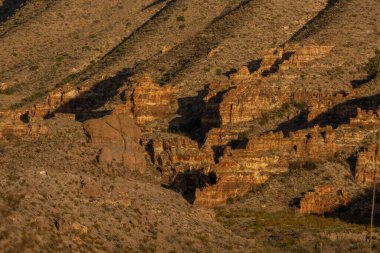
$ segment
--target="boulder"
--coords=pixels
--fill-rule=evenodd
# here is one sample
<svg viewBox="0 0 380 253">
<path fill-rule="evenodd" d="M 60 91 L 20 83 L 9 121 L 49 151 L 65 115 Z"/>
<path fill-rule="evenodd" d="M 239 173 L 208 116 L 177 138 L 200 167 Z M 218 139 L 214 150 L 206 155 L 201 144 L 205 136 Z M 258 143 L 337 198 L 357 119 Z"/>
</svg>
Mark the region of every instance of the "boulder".
<svg viewBox="0 0 380 253">
<path fill-rule="evenodd" d="M 119 163 L 128 169 L 141 172 L 145 171 L 146 164 L 143 147 L 139 143 L 141 135 L 141 132 L 127 112 L 120 114 L 115 114 L 106 116 L 100 119 L 95 119 L 89 120 L 84 123 L 84 127 L 90 138 L 90 143 L 101 149 L 99 157 L 99 162 L 104 165 L 110 165 L 114 162 Z"/>
</svg>

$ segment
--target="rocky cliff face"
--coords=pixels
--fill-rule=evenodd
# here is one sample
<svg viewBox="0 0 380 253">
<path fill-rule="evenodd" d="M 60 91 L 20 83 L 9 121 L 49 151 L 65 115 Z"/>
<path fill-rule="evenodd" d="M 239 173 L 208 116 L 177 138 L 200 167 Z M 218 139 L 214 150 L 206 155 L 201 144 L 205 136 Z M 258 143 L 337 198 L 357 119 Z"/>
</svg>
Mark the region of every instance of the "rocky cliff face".
<svg viewBox="0 0 380 253">
<path fill-rule="evenodd" d="M 367 106 L 367 102 L 356 102 L 342 110 L 334 108 L 348 101 L 357 99 L 360 88 L 350 93 L 341 92 L 332 94 L 324 92 L 312 93 L 305 89 L 294 89 L 290 82 L 280 83 L 276 81 L 280 76 L 285 77 L 292 71 L 308 67 L 312 69 L 314 60 L 325 57 L 332 50 L 333 46 L 312 46 L 293 44 L 270 50 L 263 55 L 258 69 L 252 72 L 245 66 L 230 76 L 229 81 L 219 81 L 209 84 L 201 94 L 194 100 L 187 102 L 181 87 L 174 87 L 170 85 L 160 86 L 147 74 L 142 75 L 133 88 L 123 87 L 118 92 L 123 95 L 125 101 L 113 107 L 111 115 L 86 121 L 84 125 L 92 144 L 101 149 L 98 159 L 103 166 L 110 166 L 114 163 L 122 164 L 129 169 L 144 172 L 146 167 L 158 170 L 161 174 L 163 184 L 174 188 L 186 195 L 197 205 L 212 206 L 223 204 L 227 199 L 245 195 L 254 186 L 266 182 L 271 176 L 287 172 L 290 163 L 297 161 L 320 161 L 327 158 L 331 158 L 342 152 L 352 152 L 377 131 L 376 127 L 380 122 L 379 113 L 372 110 L 361 110 L 360 106 Z M 29 123 L 20 122 L 21 114 L 17 112 L 12 116 L 4 114 L 0 129 L 3 136 L 12 130 L 15 135 L 34 133 L 44 133 L 38 122 L 47 117 L 59 116 L 61 111 L 79 112 L 86 111 L 86 103 L 83 108 L 75 105 L 92 94 L 93 90 L 85 85 L 78 87 L 67 84 L 62 87 L 49 93 L 44 103 L 37 104 L 29 111 L 24 112 Z M 307 106 L 307 110 L 295 112 L 299 114 L 306 113 L 305 121 L 302 125 L 271 131 L 250 135 L 253 123 L 269 112 L 279 110 L 288 110 L 299 101 L 303 101 Z M 191 126 L 191 130 L 184 135 L 180 132 L 162 134 L 163 123 L 172 119 L 175 112 L 181 113 L 182 117 L 190 117 L 199 120 L 199 126 Z M 367 186 L 375 179 L 368 165 L 373 157 L 373 147 L 358 154 L 356 181 Z M 318 211 L 314 202 L 323 202 L 326 191 L 317 191 L 304 197 L 302 212 L 323 212 L 330 208 L 330 201 Z M 325 124 L 324 117 L 328 119 L 335 117 L 336 124 L 331 125 Z M 72 118 L 72 114 L 63 114 L 63 116 Z M 193 136 L 203 136 L 202 140 Z M 180 129 L 179 125 L 175 125 L 175 129 Z"/>
<path fill-rule="evenodd" d="M 329 185 L 325 185 L 321 186 L 317 186 L 313 191 L 306 193 L 303 197 L 300 202 L 300 213 L 307 213 L 322 214 L 335 211 L 340 207 L 347 205 L 349 200 L 347 194 L 344 189 L 341 189 L 335 186 Z"/>
<path fill-rule="evenodd" d="M 379 183 L 380 179 L 380 150 L 379 144 L 373 144 L 368 147 L 368 149 L 364 151 L 358 153 L 356 164 L 355 179 L 357 183 L 366 186 L 371 186 L 375 183 Z"/>
<path fill-rule="evenodd" d="M 30 136 L 35 136 L 44 135 L 48 134 L 48 129 L 45 124 L 41 121 L 33 122 L 29 122 L 27 112 L 23 110 L 18 110 L 14 111 L 0 111 L 0 139 L 5 138 L 17 137 Z"/>
<path fill-rule="evenodd" d="M 131 96 L 131 102 L 130 100 L 133 115 L 138 125 L 143 125 L 164 117 L 168 115 L 170 106 L 174 103 L 173 96 L 173 90 L 171 86 L 162 87 L 158 84 L 154 83 L 152 79 L 149 75 L 143 75 L 138 82 L 136 87 L 135 87 Z"/>
</svg>

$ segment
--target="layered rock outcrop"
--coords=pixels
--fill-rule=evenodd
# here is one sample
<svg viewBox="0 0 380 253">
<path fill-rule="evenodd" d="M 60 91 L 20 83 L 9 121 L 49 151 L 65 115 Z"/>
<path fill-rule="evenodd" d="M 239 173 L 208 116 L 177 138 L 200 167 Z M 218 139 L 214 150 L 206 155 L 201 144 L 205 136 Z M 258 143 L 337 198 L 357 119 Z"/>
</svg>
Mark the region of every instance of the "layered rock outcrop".
<svg viewBox="0 0 380 253">
<path fill-rule="evenodd" d="M 263 112 L 272 110 L 273 109 L 279 107 L 287 101 L 288 101 L 291 94 L 289 87 L 285 86 L 280 86 L 262 80 L 262 81 L 245 82 L 238 85 L 236 89 L 232 89 L 222 97 L 223 99 L 219 106 L 220 121 L 221 125 L 225 125 L 249 122 L 261 116 Z"/>
<path fill-rule="evenodd" d="M 135 120 L 138 125 L 143 125 L 147 123 L 151 122 L 157 119 L 165 117 L 170 111 L 169 108 L 174 104 L 173 89 L 171 86 L 166 86 L 162 87 L 158 84 L 154 83 L 152 79 L 149 75 L 143 75 L 140 79 L 135 87 L 131 96 L 131 106 L 133 114 Z"/>
<path fill-rule="evenodd" d="M 195 195 L 195 204 L 212 207 L 217 205 L 224 204 L 228 198 L 232 198 L 244 195 L 255 185 L 264 183 L 269 177 L 272 174 L 282 173 L 287 171 L 287 161 L 282 159 L 278 156 L 268 156 L 256 154 L 256 153 L 249 150 L 233 150 L 228 146 L 219 162 L 210 169 L 215 173 L 217 179 L 216 184 L 202 189 L 197 189 Z"/>
<path fill-rule="evenodd" d="M 289 137 L 284 137 L 282 132 L 272 133 L 262 136 L 258 138 L 254 137 L 249 140 L 247 148 L 248 149 L 255 152 L 277 152 L 292 153 L 299 158 L 307 158 L 318 159 L 318 157 L 325 157 L 334 154 L 337 149 L 335 144 L 336 140 L 335 132 L 333 130 L 331 126 L 323 128 L 316 126 L 314 128 L 290 133 Z"/>
<path fill-rule="evenodd" d="M 330 185 L 324 185 L 322 186 L 318 186 L 312 191 L 305 194 L 302 198 L 300 202 L 300 210 L 299 208 L 300 213 L 307 213 L 322 214 L 335 211 L 341 206 L 344 206 L 348 204 L 349 199 L 345 190 L 336 186 Z"/>
<path fill-rule="evenodd" d="M 29 136 L 33 137 L 35 136 L 44 135 L 48 134 L 48 129 L 44 122 L 28 122 L 27 116 L 27 112 L 23 110 L 18 110 L 14 111 L 0 111 L 0 139 L 3 138 L 16 137 Z"/>
<path fill-rule="evenodd" d="M 80 90 L 76 87 L 70 84 L 65 84 L 62 88 L 49 92 L 44 102 L 40 103 L 36 103 L 30 111 L 28 116 L 32 119 L 36 119 L 34 118 L 40 119 L 44 118 L 50 115 L 56 111 L 59 107 L 64 105 L 80 95 Z"/>
<path fill-rule="evenodd" d="M 355 175 L 355 179 L 358 184 L 365 186 L 372 186 L 375 182 L 376 184 L 380 183 L 380 144 L 372 144 L 364 151 L 358 153 L 357 157 Z"/>
<path fill-rule="evenodd" d="M 170 184 L 173 176 L 177 173 L 181 173 L 185 171 L 209 168 L 213 161 L 211 156 L 199 148 L 198 143 L 184 136 L 172 135 L 165 138 L 152 140 L 149 144 L 152 154 L 151 158 L 155 168 L 161 171 L 163 176 L 162 181 L 167 184 Z"/>
<path fill-rule="evenodd" d="M 230 76 L 232 81 L 238 85 L 233 85 L 221 92 L 216 93 L 212 89 L 209 94 L 214 94 L 213 99 L 208 98 L 212 103 L 208 106 L 212 109 L 208 111 L 215 111 L 215 107 L 218 107 L 218 114 L 205 113 L 202 122 L 210 123 L 217 122 L 221 125 L 237 124 L 251 121 L 261 116 L 263 112 L 272 110 L 279 107 L 290 99 L 291 95 L 294 93 L 289 85 L 279 84 L 273 78 L 273 74 L 286 71 L 290 68 L 299 68 L 314 60 L 325 56 L 332 50 L 333 46 L 309 46 L 296 44 L 294 45 L 288 45 L 275 49 L 269 50 L 262 58 L 259 69 L 251 74 L 248 67 L 243 67 Z M 221 99 L 217 97 L 224 93 Z"/>
<path fill-rule="evenodd" d="M 121 164 L 128 169 L 135 171 L 145 172 L 146 166 L 145 153 L 143 148 L 140 144 L 141 132 L 132 119 L 129 114 L 126 113 L 122 114 L 109 115 L 102 118 L 89 120 L 84 123 L 84 127 L 90 138 L 90 143 L 95 146 L 101 148 L 99 159 L 100 164 L 107 166 L 111 166 L 113 163 L 117 163 Z"/>
</svg>

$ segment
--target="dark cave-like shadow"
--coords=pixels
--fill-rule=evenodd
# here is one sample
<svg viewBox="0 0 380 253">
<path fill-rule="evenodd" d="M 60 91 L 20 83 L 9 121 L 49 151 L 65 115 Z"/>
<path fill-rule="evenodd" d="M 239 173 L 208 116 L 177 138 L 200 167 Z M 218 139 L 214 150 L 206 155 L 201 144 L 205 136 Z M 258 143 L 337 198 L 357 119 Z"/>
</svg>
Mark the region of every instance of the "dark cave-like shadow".
<svg viewBox="0 0 380 253">
<path fill-rule="evenodd" d="M 203 189 L 211 185 L 215 185 L 217 182 L 217 177 L 215 172 L 211 172 L 206 174 L 201 170 L 188 170 L 188 171 L 177 173 L 175 177 L 169 185 L 164 185 L 164 187 L 174 190 L 180 193 L 189 203 L 193 204 L 195 200 L 195 195 L 196 189 Z"/>
<path fill-rule="evenodd" d="M 192 97 L 187 97 L 178 99 L 178 109 L 176 113 L 180 115 L 179 117 L 175 118 L 169 122 L 169 131 L 175 133 L 179 133 L 199 142 L 203 141 L 203 136 L 201 132 L 201 123 L 202 115 L 205 105 L 203 98 L 208 94 L 207 88 L 206 86 L 203 90 L 199 91 L 197 95 Z"/>
<path fill-rule="evenodd" d="M 48 118 L 54 115 L 54 113 L 72 113 L 76 115 L 76 120 L 80 121 L 84 121 L 89 119 L 98 118 L 102 117 L 111 113 L 110 110 L 95 111 L 105 105 L 105 103 L 117 95 L 118 89 L 126 83 L 128 79 L 132 74 L 132 70 L 129 68 L 125 68 L 116 75 L 108 79 L 102 81 L 94 85 L 90 90 L 83 93 L 82 94 L 57 108 L 51 115 L 47 115 L 46 118 Z"/>
<path fill-rule="evenodd" d="M 357 155 L 358 154 L 353 154 L 349 156 L 346 160 L 349 166 L 352 177 L 355 178 L 356 169 Z"/>
<path fill-rule="evenodd" d="M 376 110 L 380 104 L 380 94 L 376 94 L 376 95 L 349 100 L 335 106 L 325 112 L 321 114 L 311 121 L 307 123 L 307 111 L 303 111 L 297 116 L 290 120 L 280 124 L 275 131 L 282 131 L 286 137 L 291 132 L 303 129 L 310 128 L 316 125 L 323 127 L 330 125 L 335 128 L 343 124 L 347 124 L 350 122 L 350 118 L 357 117 L 357 108 L 360 108 L 364 110 Z"/>
<path fill-rule="evenodd" d="M 25 0 L 4 0 L 2 5 L 0 7 L 0 22 L 2 22 L 4 21 L 14 14 L 18 8 L 19 8 L 27 1 Z"/>
<path fill-rule="evenodd" d="M 179 133 L 189 137 L 190 138 L 197 141 L 200 146 L 202 146 L 204 142 L 206 134 L 213 128 L 217 128 L 221 126 L 221 119 L 219 113 L 219 104 L 223 101 L 223 95 L 235 87 L 233 87 L 220 91 L 206 102 L 203 100 L 208 93 L 208 86 L 206 86 L 195 96 L 182 98 L 178 99 L 178 105 L 179 107 L 176 113 L 180 115 L 180 116 L 170 121 L 169 126 L 169 131 L 175 133 Z M 207 118 L 208 120 L 207 124 L 203 123 L 201 118 Z"/>
</svg>

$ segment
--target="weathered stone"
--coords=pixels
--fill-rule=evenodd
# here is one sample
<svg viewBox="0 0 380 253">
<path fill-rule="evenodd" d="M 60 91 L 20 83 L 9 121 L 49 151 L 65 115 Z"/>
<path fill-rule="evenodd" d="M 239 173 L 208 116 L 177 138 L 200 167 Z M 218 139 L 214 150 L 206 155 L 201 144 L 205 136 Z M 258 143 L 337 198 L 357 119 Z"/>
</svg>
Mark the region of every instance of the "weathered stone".
<svg viewBox="0 0 380 253">
<path fill-rule="evenodd" d="M 240 123 L 249 122 L 261 116 L 263 112 L 272 110 L 279 107 L 284 103 L 289 100 L 290 94 L 290 89 L 286 86 L 279 86 L 268 83 L 264 81 L 255 81 L 242 83 L 238 85 L 236 89 L 232 89 L 222 97 L 223 99 L 219 106 L 219 110 L 221 125 L 235 124 Z"/>
<path fill-rule="evenodd" d="M 0 83 L 0 92 L 3 92 L 13 88 L 17 86 L 15 85 L 17 84 L 8 82 L 6 83 Z"/>
<path fill-rule="evenodd" d="M 70 84 L 65 84 L 62 88 L 49 92 L 47 96 L 45 101 L 41 103 L 36 103 L 30 111 L 29 116 L 30 120 L 41 119 L 56 111 L 59 107 L 64 105 L 80 95 L 78 88 Z"/>
<path fill-rule="evenodd" d="M 247 149 L 257 152 L 271 152 L 275 151 L 280 152 L 293 153 L 296 157 L 303 158 L 313 158 L 318 159 L 318 157 L 324 157 L 333 155 L 337 151 L 335 143 L 336 137 L 332 127 L 320 128 L 317 126 L 312 129 L 302 130 L 295 132 L 291 132 L 289 137 L 284 137 L 282 132 L 272 133 L 262 136 L 258 138 L 254 137 L 249 140 Z"/>
<path fill-rule="evenodd" d="M 101 163 L 108 164 L 114 160 L 118 163 L 120 163 L 127 168 L 131 170 L 136 170 L 141 172 L 145 172 L 146 163 L 144 154 L 144 150 L 139 143 L 141 135 L 141 132 L 127 112 L 123 114 L 109 115 L 99 119 L 89 120 L 85 122 L 84 127 L 90 137 L 90 142 L 94 145 L 102 149 L 101 157 L 102 157 Z M 112 152 L 112 158 L 110 157 Z"/>
<path fill-rule="evenodd" d="M 357 157 L 355 173 L 355 179 L 358 184 L 365 186 L 372 186 L 375 182 L 380 183 L 380 144 L 373 144 L 366 150 L 358 153 Z"/>
<path fill-rule="evenodd" d="M 279 156 L 268 156 L 258 155 L 248 150 L 232 150 L 228 147 L 219 163 L 216 164 L 210 169 L 215 173 L 217 181 L 215 185 L 210 186 L 203 189 L 197 189 L 195 196 L 195 204 L 212 207 L 217 205 L 224 204 L 228 198 L 232 198 L 244 195 L 255 185 L 264 183 L 268 179 L 270 174 L 282 173 L 287 171 L 287 163 L 285 160 L 281 160 Z"/>
<path fill-rule="evenodd" d="M 348 197 L 344 189 L 335 186 L 329 185 L 315 187 L 314 191 L 306 193 L 303 197 L 300 202 L 300 213 L 309 213 L 322 214 L 335 211 L 341 206 L 344 206 L 348 204 Z"/>
<path fill-rule="evenodd" d="M 201 168 L 208 167 L 213 163 L 213 159 L 211 155 L 199 149 L 199 146 L 197 142 L 190 139 L 188 137 L 176 135 L 167 136 L 167 138 L 161 139 L 156 139 L 152 141 L 151 145 L 153 156 L 152 155 L 154 166 L 162 172 L 164 176 L 163 181 L 170 184 L 169 179 L 172 175 L 173 169 L 176 173 L 183 172 L 186 170 L 192 170 Z"/>
<path fill-rule="evenodd" d="M 168 114 L 170 105 L 173 103 L 173 97 L 172 95 L 173 91 L 171 86 L 166 86 L 162 87 L 154 82 L 150 76 L 144 75 L 139 81 L 133 92 L 131 100 L 132 104 L 131 108 L 137 124 L 140 125 L 153 121 Z"/>
<path fill-rule="evenodd" d="M 21 110 L 16 110 L 14 111 L 0 111 L 0 138 L 13 137 L 17 137 L 28 136 L 33 137 L 41 135 L 48 135 L 48 129 L 44 122 L 27 122 L 26 117 L 27 119 L 27 111 Z"/>
</svg>

